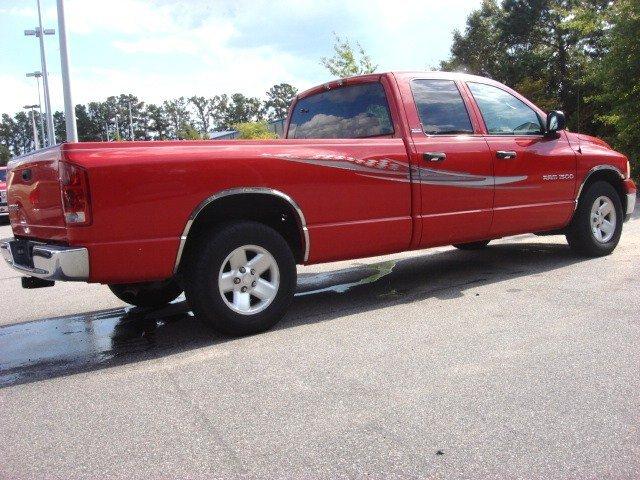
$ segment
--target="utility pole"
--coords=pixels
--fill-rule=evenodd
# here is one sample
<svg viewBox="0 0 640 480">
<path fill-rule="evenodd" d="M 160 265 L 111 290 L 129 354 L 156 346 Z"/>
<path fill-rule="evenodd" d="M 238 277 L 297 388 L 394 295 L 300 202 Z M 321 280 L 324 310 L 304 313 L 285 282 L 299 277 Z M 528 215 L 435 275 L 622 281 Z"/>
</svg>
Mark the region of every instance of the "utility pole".
<svg viewBox="0 0 640 480">
<path fill-rule="evenodd" d="M 34 150 L 38 150 L 40 147 L 38 139 L 38 134 L 36 125 L 35 114 L 35 109 L 40 105 L 25 105 L 23 108 L 30 110 L 31 115 L 33 132 L 34 142 Z"/>
<path fill-rule="evenodd" d="M 130 136 L 130 140 L 133 141 L 134 140 L 133 123 L 132 115 L 131 102 L 129 98 L 128 102 L 129 120 Z"/>
<path fill-rule="evenodd" d="M 24 33 L 27 36 L 35 36 L 39 38 L 40 51 L 41 61 L 45 107 L 48 141 L 49 146 L 56 144 L 55 133 L 53 121 L 53 115 L 51 110 L 50 95 L 46 62 L 44 42 L 44 35 L 51 35 L 55 34 L 55 29 L 43 29 L 40 0 L 37 0 L 39 27 L 36 27 L 35 30 L 25 30 Z"/>
<path fill-rule="evenodd" d="M 69 49 L 66 34 L 66 22 L 64 8 L 64 0 L 57 0 L 57 9 L 58 23 L 61 66 L 66 126 L 66 142 L 78 142 L 76 118 L 75 113 L 75 109 L 72 98 L 71 89 L 71 82 L 69 68 Z"/>
<path fill-rule="evenodd" d="M 40 121 L 39 122 L 41 138 L 41 142 L 42 146 L 46 146 L 46 140 L 44 128 L 44 123 L 45 121 L 42 110 L 42 103 L 40 91 L 40 84 L 39 80 L 42 76 L 42 72 L 37 71 L 25 74 L 28 77 L 35 77 L 37 82 L 38 102 L 39 113 L 39 117 Z"/>
</svg>

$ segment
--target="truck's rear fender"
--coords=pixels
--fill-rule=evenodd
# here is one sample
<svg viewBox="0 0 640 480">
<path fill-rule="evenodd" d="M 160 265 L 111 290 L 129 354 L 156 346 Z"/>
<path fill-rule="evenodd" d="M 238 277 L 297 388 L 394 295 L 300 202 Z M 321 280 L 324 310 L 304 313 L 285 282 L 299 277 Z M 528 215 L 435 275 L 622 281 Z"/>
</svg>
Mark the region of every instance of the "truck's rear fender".
<svg viewBox="0 0 640 480">
<path fill-rule="evenodd" d="M 178 273 L 180 268 L 191 255 L 196 254 L 197 241 L 202 235 L 215 230 L 220 224 L 238 220 L 253 220 L 272 227 L 283 236 L 291 248 L 297 263 L 304 263 L 308 258 L 310 246 L 308 230 L 303 212 L 297 203 L 288 195 L 278 190 L 260 187 L 246 187 L 225 190 L 217 193 L 201 202 L 192 212 L 181 236 L 180 243 L 175 263 L 174 273 Z"/>
</svg>

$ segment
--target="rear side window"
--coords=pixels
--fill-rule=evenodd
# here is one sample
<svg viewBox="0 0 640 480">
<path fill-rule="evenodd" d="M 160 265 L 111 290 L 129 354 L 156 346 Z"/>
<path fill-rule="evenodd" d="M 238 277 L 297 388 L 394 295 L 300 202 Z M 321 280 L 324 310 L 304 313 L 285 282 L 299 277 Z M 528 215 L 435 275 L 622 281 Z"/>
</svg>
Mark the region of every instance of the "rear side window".
<svg viewBox="0 0 640 480">
<path fill-rule="evenodd" d="M 470 82 L 468 85 L 474 97 L 483 117 L 488 133 L 495 135 L 533 135 L 543 133 L 541 122 L 535 111 L 523 102 L 504 90 L 490 85 Z"/>
<path fill-rule="evenodd" d="M 288 138 L 307 139 L 332 138 L 338 139 L 345 138 L 362 138 L 389 135 L 394 133 L 387 100 L 382 84 L 375 82 L 330 90 L 302 99 L 296 103 L 289 126 Z"/>
<path fill-rule="evenodd" d="M 454 81 L 448 80 L 424 80 L 412 80 L 411 88 L 423 129 L 426 134 L 472 134 L 473 130 L 469 116 L 463 100 Z"/>
</svg>

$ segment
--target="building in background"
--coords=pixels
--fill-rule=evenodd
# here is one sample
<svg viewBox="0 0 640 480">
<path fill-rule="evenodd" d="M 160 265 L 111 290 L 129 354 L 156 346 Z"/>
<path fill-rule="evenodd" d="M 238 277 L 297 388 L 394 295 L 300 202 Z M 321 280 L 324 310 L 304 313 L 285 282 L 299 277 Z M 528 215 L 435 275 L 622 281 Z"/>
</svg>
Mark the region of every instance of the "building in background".
<svg viewBox="0 0 640 480">
<path fill-rule="evenodd" d="M 217 140 L 224 140 L 237 139 L 239 136 L 239 132 L 236 130 L 228 130 L 224 131 L 215 131 L 210 134 L 210 139 Z M 283 138 L 284 132 L 285 119 L 281 119 L 272 121 L 266 123 L 269 130 L 276 134 L 279 138 Z"/>
</svg>

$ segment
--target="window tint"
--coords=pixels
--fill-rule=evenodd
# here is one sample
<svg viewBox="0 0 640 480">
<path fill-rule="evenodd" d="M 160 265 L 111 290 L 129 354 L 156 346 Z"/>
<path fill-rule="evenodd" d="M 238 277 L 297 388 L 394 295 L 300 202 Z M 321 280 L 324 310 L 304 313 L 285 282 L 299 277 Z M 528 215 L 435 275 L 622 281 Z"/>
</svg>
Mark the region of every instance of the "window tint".
<svg viewBox="0 0 640 480">
<path fill-rule="evenodd" d="M 535 111 L 518 99 L 503 90 L 493 86 L 477 83 L 467 83 L 482 113 L 489 134 L 518 135 L 538 134 L 542 133 L 542 127 Z"/>
<path fill-rule="evenodd" d="M 379 83 L 369 83 L 330 90 L 300 100 L 296 105 L 292 115 L 289 129 L 288 138 L 306 139 L 311 138 L 360 138 L 394 134 L 386 97 L 383 86 Z"/>
<path fill-rule="evenodd" d="M 448 80 L 414 80 L 411 84 L 412 92 L 425 134 L 446 134 L 473 133 L 473 129 L 465 106 L 462 98 L 454 81 Z"/>
</svg>

